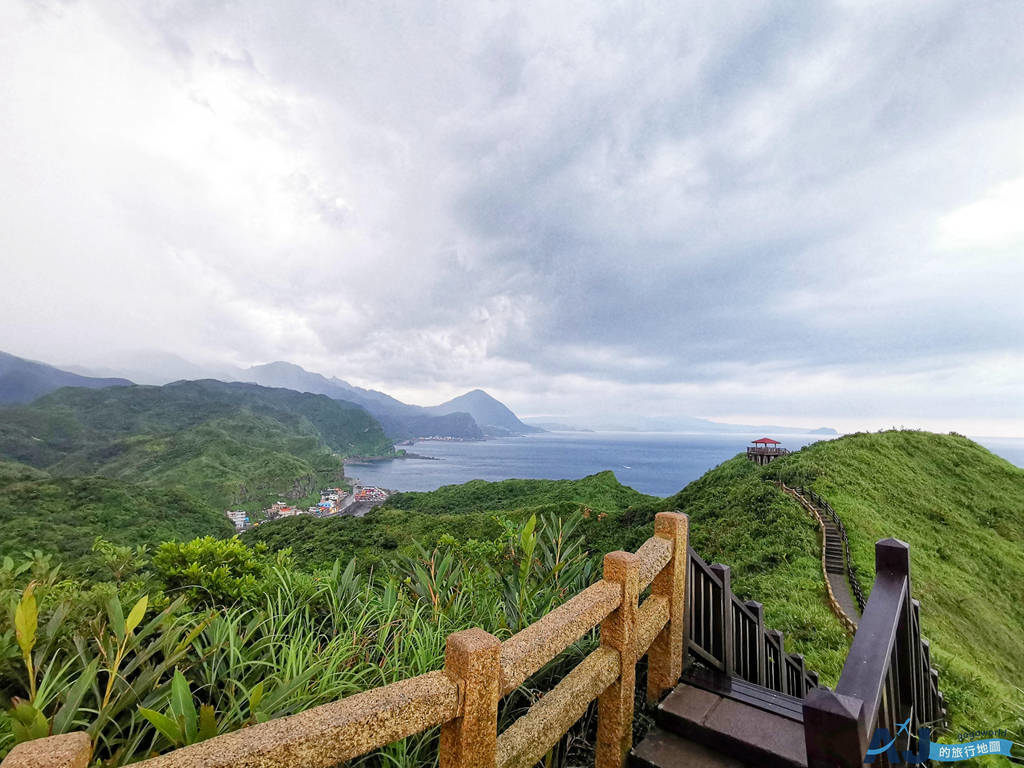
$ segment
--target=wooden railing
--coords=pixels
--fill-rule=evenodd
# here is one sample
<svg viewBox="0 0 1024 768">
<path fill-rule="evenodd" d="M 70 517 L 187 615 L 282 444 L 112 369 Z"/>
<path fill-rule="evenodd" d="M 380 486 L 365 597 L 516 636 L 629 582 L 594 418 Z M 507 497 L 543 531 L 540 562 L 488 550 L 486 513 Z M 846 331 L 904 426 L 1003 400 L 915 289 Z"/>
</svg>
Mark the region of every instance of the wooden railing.
<svg viewBox="0 0 1024 768">
<path fill-rule="evenodd" d="M 693 550 L 689 549 L 689 587 L 687 595 L 687 650 L 689 654 L 707 665 L 726 673 L 792 696 L 803 697 L 809 689 L 819 685 L 818 673 L 805 670 L 803 655 L 785 653 L 783 632 L 764 628 L 763 605 L 754 601 L 740 601 L 731 591 L 731 568 L 720 564 L 708 565 Z"/>
<path fill-rule="evenodd" d="M 828 515 L 838 529 L 843 544 L 849 582 L 859 611 L 863 613 L 865 606 L 865 598 L 857 574 L 857 570 L 851 556 L 849 540 L 845 526 L 839 516 L 827 501 L 811 489 L 806 489 L 801 486 L 796 489 L 798 493 L 808 498 L 821 510 Z"/>
<path fill-rule="evenodd" d="M 635 553 L 617 551 L 605 555 L 603 578 L 536 622 L 503 642 L 479 628 L 458 632 L 448 636 L 444 669 L 401 681 L 297 714 L 239 730 L 138 763 L 141 768 L 262 768 L 273 764 L 297 768 L 326 768 L 440 724 L 439 761 L 441 768 L 523 768 L 536 764 L 564 735 L 595 699 L 599 702 L 595 761 L 598 768 L 620 768 L 631 746 L 637 661 L 648 656 L 647 696 L 654 701 L 679 682 L 685 657 L 799 698 L 819 684 L 817 674 L 805 670 L 802 656 L 785 653 L 782 633 L 765 629 L 761 604 L 741 601 L 731 591 L 729 567 L 705 563 L 688 545 L 688 517 L 679 513 L 658 513 L 654 533 Z M 499 701 L 595 627 L 600 627 L 600 645 L 507 729 L 498 734 Z M 14 748 L 2 768 L 53 768 L 80 763 L 53 761 L 55 748 L 82 749 L 68 734 L 24 743 Z M 641 604 L 638 597 L 650 586 L 650 593 Z"/>
<path fill-rule="evenodd" d="M 746 452 L 748 456 L 752 455 L 765 456 L 782 456 L 787 455 L 791 452 L 787 449 L 783 448 L 755 447 L 747 447 Z"/>
<path fill-rule="evenodd" d="M 808 695 L 803 707 L 808 768 L 860 768 L 876 728 L 886 728 L 891 737 L 897 737 L 896 749 L 917 751 L 919 727 L 940 729 L 946 726 L 947 713 L 943 696 L 938 687 L 938 674 L 931 664 L 929 643 L 921 636 L 919 603 L 911 597 L 909 545 L 896 539 L 886 539 L 876 543 L 876 572 L 874 584 L 835 691 L 819 688 Z M 884 753 L 875 766 L 889 766 Z M 900 725 L 909 719 L 909 726 L 900 734 Z"/>
</svg>

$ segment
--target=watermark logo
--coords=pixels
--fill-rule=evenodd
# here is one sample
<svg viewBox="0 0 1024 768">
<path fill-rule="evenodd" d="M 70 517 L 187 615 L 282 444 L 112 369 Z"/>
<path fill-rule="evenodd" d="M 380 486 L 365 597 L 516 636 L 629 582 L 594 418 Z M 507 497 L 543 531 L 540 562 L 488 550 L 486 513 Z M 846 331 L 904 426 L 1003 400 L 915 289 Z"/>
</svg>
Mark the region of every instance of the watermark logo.
<svg viewBox="0 0 1024 768">
<path fill-rule="evenodd" d="M 876 728 L 865 757 L 864 764 L 872 764 L 878 756 L 884 754 L 891 765 L 920 765 L 929 760 L 936 762 L 953 762 L 986 755 L 1002 755 L 1009 758 L 1011 743 L 1005 730 L 993 731 L 979 731 L 960 734 L 960 738 L 974 740 L 956 743 L 933 743 L 930 738 L 931 730 L 928 726 L 919 728 L 917 750 L 898 750 L 895 745 L 903 734 L 909 734 L 911 717 L 899 724 L 897 734 L 893 737 L 887 728 Z"/>
</svg>

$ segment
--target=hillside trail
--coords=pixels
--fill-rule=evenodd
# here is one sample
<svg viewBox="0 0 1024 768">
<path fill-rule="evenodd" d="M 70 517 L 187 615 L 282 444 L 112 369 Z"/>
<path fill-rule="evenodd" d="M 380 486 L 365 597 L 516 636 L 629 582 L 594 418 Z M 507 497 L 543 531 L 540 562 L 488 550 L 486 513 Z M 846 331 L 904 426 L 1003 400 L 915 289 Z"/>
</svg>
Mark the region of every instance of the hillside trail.
<svg viewBox="0 0 1024 768">
<path fill-rule="evenodd" d="M 829 591 L 835 602 L 834 608 L 838 607 L 843 615 L 838 618 L 848 620 L 854 633 L 859 622 L 860 615 L 850 587 L 848 576 L 848 565 L 846 561 L 843 543 L 839 529 L 831 519 L 821 513 L 813 503 L 796 489 L 780 484 L 782 491 L 793 498 L 823 526 L 825 534 L 823 558 L 823 572 L 830 588 Z"/>
</svg>

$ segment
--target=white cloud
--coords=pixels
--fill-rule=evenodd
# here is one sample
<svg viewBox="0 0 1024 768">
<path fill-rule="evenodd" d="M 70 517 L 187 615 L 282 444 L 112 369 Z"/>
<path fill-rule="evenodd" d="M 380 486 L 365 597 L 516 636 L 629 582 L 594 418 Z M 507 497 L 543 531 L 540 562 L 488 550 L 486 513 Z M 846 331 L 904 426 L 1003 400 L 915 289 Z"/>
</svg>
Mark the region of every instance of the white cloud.
<svg viewBox="0 0 1024 768">
<path fill-rule="evenodd" d="M 0 10 L 0 94 L 0 252 L 5 305 L 0 348 L 36 358 L 89 363 L 115 350 L 155 347 L 190 358 L 243 364 L 283 359 L 425 403 L 482 385 L 520 410 L 596 421 L 610 410 L 877 427 L 913 418 L 966 431 L 1003 413 L 1008 429 L 1024 432 L 1016 396 L 1021 386 L 1024 168 L 1018 139 L 1024 120 L 1024 52 L 1003 34 L 1024 20 L 1021 9 L 1006 4 L 977 13 L 953 5 L 889 3 L 880 8 L 733 4 L 627 7 L 459 3 L 388 10 L 374 4 L 311 3 L 300 12 L 276 0 L 233 5 L 96 1 L 63 4 L 5 3 Z"/>
</svg>

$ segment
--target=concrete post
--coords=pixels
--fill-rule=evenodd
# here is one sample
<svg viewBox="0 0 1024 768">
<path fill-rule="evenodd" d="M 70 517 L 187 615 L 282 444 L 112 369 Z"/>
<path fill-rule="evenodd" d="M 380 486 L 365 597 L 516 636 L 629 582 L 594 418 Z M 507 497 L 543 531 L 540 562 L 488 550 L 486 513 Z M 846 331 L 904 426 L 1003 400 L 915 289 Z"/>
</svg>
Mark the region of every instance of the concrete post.
<svg viewBox="0 0 1024 768">
<path fill-rule="evenodd" d="M 665 692 L 677 684 L 682 673 L 685 635 L 685 610 L 686 582 L 688 566 L 688 515 L 664 511 L 655 516 L 654 536 L 673 542 L 673 554 L 669 563 L 657 576 L 652 585 L 652 595 L 668 597 L 669 603 L 669 622 L 657 636 L 648 653 L 647 699 L 654 704 Z"/>
<path fill-rule="evenodd" d="M 445 659 L 445 674 L 458 686 L 460 699 L 460 715 L 442 726 L 439 749 L 439 768 L 494 768 L 496 761 L 498 704 L 500 697 L 500 640 L 481 629 L 470 629 L 451 634 L 447 639 Z"/>
<path fill-rule="evenodd" d="M 91 750 L 91 740 L 86 732 L 74 732 L 24 742 L 15 746 L 2 762 L 3 768 L 86 768 L 90 762 Z"/>
<path fill-rule="evenodd" d="M 595 764 L 596 768 L 621 768 L 632 745 L 632 731 L 635 688 L 635 645 L 639 590 L 640 560 L 635 554 L 621 551 L 605 554 L 603 564 L 604 580 L 621 585 L 622 595 L 621 605 L 600 624 L 601 645 L 617 650 L 620 656 L 620 673 L 618 679 L 598 697 L 598 727 Z"/>
</svg>

